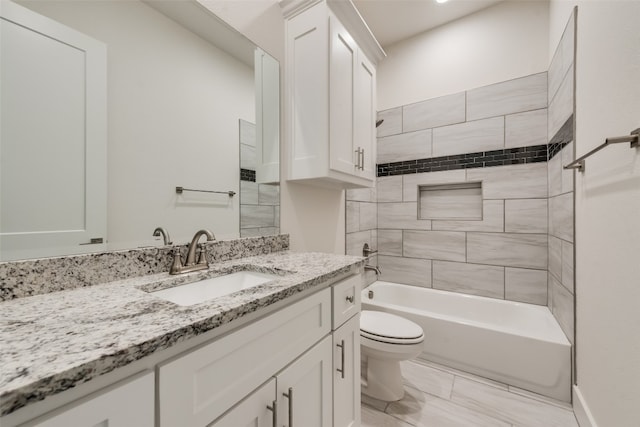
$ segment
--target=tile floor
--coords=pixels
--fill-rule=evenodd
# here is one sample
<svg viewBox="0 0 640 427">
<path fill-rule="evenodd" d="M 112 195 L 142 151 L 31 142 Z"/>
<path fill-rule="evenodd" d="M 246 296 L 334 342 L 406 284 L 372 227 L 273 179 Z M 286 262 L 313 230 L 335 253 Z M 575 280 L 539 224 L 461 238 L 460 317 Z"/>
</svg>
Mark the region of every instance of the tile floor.
<svg viewBox="0 0 640 427">
<path fill-rule="evenodd" d="M 375 400 L 362 394 L 362 427 L 481 427 L 485 426 L 524 427 L 579 427 L 569 403 L 558 401 L 507 385 L 422 360 L 418 359 L 401 363 L 402 370 L 405 381 L 405 397 L 399 401 L 390 403 Z"/>
</svg>

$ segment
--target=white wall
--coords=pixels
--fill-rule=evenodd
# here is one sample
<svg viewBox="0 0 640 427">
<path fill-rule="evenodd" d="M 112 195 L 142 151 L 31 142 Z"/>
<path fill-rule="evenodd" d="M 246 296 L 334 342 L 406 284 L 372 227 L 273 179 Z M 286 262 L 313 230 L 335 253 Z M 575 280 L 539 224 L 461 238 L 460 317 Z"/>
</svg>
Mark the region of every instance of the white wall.
<svg viewBox="0 0 640 427">
<path fill-rule="evenodd" d="M 343 254 L 345 250 L 345 211 L 344 192 L 288 182 L 281 180 L 280 204 L 281 232 L 290 234 L 290 245 L 292 250 L 337 253 Z M 281 100 L 284 100 L 283 83 L 286 78 L 284 74 L 285 31 L 284 20 L 277 0 L 255 0 L 239 1 L 217 0 L 199 0 L 231 26 L 239 31 L 280 61 L 281 83 Z M 286 140 L 283 133 L 285 116 L 281 102 L 281 137 L 280 168 L 281 172 L 287 170 Z"/>
<path fill-rule="evenodd" d="M 24 1 L 23 5 L 106 43 L 108 47 L 108 240 L 110 249 L 157 243 L 150 234 L 156 226 L 166 226 L 175 243 L 186 243 L 199 228 L 210 228 L 218 238 L 239 237 L 239 197 L 186 194 L 177 198 L 175 187 L 239 191 L 239 160 L 238 119 L 255 120 L 255 102 L 253 70 L 148 6 L 136 1 L 61 2 Z"/>
<path fill-rule="evenodd" d="M 609 147 L 587 159 L 585 173 L 576 173 L 576 323 L 577 389 L 580 398 L 574 405 L 585 405 L 592 417 L 589 421 L 583 411 L 577 411 L 583 427 L 590 424 L 599 426 L 634 427 L 640 425 L 640 267 L 638 259 L 640 245 L 640 149 L 631 149 L 625 146 Z M 576 113 L 576 152 L 580 156 L 603 142 L 606 137 L 622 135 L 640 126 L 640 32 L 638 28 L 640 1 L 588 1 L 568 2 L 553 0 L 551 7 L 551 33 L 554 39 L 568 19 L 571 5 L 577 4 Z"/>
<path fill-rule="evenodd" d="M 435 29 L 385 48 L 388 57 L 382 61 L 378 69 L 378 111 L 403 105 L 544 71 L 548 69 L 548 3 L 544 1 L 506 1 Z"/>
</svg>

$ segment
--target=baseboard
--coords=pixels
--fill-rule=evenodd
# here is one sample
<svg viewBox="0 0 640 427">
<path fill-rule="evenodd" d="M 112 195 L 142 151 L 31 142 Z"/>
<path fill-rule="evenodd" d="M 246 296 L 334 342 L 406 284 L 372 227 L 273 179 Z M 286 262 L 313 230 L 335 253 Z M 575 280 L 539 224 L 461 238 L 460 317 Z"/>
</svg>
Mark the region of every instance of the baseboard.
<svg viewBox="0 0 640 427">
<path fill-rule="evenodd" d="M 577 420 L 580 427 L 598 427 L 590 411 L 586 402 L 577 385 L 573 385 L 573 409 Z"/>
</svg>

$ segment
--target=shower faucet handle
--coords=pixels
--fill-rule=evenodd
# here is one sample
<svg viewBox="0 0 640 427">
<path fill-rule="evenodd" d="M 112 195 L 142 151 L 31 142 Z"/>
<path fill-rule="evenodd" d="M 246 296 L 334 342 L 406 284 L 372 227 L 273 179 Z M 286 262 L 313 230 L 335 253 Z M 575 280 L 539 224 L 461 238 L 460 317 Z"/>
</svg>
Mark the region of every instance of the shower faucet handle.
<svg viewBox="0 0 640 427">
<path fill-rule="evenodd" d="M 364 257 L 368 257 L 373 254 L 375 254 L 379 251 L 375 250 L 375 251 L 370 249 L 370 247 L 368 243 L 364 243 L 363 248 L 363 255 Z"/>
</svg>

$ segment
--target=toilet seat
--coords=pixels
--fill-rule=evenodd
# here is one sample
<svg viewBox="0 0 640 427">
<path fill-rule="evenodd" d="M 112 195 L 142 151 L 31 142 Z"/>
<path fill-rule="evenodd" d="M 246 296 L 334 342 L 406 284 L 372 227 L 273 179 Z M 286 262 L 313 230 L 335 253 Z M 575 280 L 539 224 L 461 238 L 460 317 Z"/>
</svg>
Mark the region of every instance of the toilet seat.
<svg viewBox="0 0 640 427">
<path fill-rule="evenodd" d="M 376 311 L 363 310 L 361 313 L 360 324 L 360 334 L 363 338 L 384 343 L 393 344 L 408 345 L 421 343 L 424 339 L 423 331 L 421 327 L 410 320 L 388 313 Z"/>
</svg>

